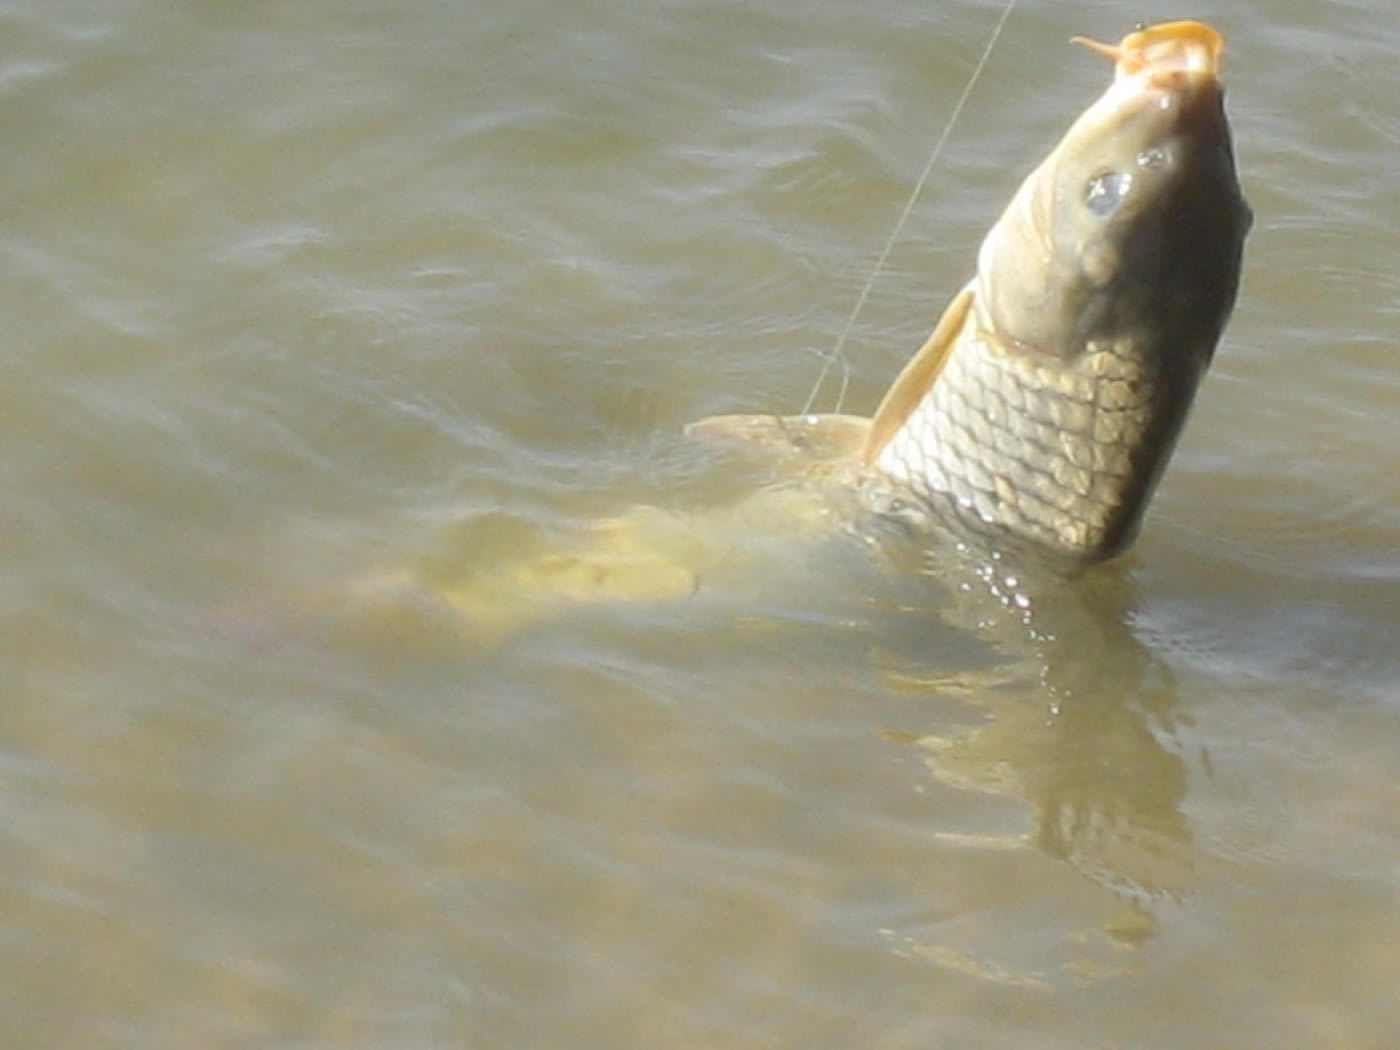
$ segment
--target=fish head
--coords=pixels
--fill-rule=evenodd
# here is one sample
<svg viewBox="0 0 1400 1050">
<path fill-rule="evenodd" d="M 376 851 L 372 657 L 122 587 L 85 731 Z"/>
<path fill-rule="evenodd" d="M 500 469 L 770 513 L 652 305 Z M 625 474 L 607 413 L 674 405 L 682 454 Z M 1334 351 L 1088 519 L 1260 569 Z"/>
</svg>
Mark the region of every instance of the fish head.
<svg viewBox="0 0 1400 1050">
<path fill-rule="evenodd" d="M 1071 361 L 1096 347 L 1141 357 L 1143 366 L 1190 393 L 1210 359 L 1237 293 L 1243 241 L 1252 219 L 1239 187 L 1218 69 L 1223 42 L 1215 29 L 1198 22 L 1172 22 L 1136 31 L 1115 46 L 1075 39 L 1117 60 L 1113 84 L 1074 123 L 1049 155 L 1028 177 L 984 241 L 978 257 L 978 323 L 1012 351 Z"/>
</svg>

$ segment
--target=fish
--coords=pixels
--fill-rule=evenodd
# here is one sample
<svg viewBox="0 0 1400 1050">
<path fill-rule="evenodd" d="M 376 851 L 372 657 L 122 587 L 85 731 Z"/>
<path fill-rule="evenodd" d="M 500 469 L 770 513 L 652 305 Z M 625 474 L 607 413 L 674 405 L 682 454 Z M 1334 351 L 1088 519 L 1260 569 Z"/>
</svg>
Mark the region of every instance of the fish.
<svg viewBox="0 0 1400 1050">
<path fill-rule="evenodd" d="M 974 274 L 949 302 L 927 340 L 898 375 L 872 414 L 716 415 L 690 423 L 684 433 L 708 453 L 744 460 L 761 483 L 734 503 L 684 513 L 645 505 L 588 524 L 573 535 L 546 538 L 530 521 L 469 514 L 422 562 L 370 573 L 351 585 L 352 605 L 394 618 L 400 611 L 425 610 L 451 632 L 492 644 L 529 623 L 581 605 L 690 598 L 709 587 L 768 578 L 748 562 L 772 553 L 769 575 L 801 568 L 791 557 L 794 540 L 841 535 L 897 564 L 908 537 L 923 551 L 950 539 L 955 547 L 1029 560 L 1064 579 L 1124 552 L 1136 535 L 1237 298 L 1245 238 L 1253 218 L 1239 183 L 1219 68 L 1224 40 L 1201 21 L 1176 21 L 1136 29 L 1115 45 L 1074 38 L 1115 61 L 1112 81 L 1022 182 L 979 246 Z"/>
<path fill-rule="evenodd" d="M 952 299 L 924 345 L 903 368 L 868 421 L 852 416 L 717 416 L 689 425 L 689 436 L 715 445 L 753 445 L 776 463 L 820 462 L 823 473 L 858 492 L 867 510 L 921 532 L 950 528 L 985 545 L 1025 552 L 1070 573 L 1121 554 L 1135 539 L 1238 295 L 1245 239 L 1253 218 L 1240 186 L 1219 71 L 1224 39 L 1209 25 L 1187 19 L 1138 28 L 1116 45 L 1073 39 L 1115 60 L 1113 80 L 1022 183 L 979 247 L 975 275 Z"/>
</svg>

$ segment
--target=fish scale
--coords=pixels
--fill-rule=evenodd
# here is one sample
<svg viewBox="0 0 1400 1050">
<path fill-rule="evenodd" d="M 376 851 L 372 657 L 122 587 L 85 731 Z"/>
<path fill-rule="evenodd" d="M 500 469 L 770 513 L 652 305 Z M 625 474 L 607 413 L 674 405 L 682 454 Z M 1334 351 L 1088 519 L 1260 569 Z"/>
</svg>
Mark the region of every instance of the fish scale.
<svg viewBox="0 0 1400 1050">
<path fill-rule="evenodd" d="M 976 530 L 1012 534 L 1049 549 L 1069 552 L 1108 545 L 1124 511 L 1119 494 L 1134 473 L 1133 451 L 1149 429 L 1155 381 L 1137 355 L 1101 350 L 1087 354 L 1073 366 L 1040 367 L 1026 355 L 997 348 L 984 332 L 963 338 L 937 381 L 877 458 L 874 466 L 918 499 L 920 509 L 939 517 L 952 516 Z"/>
</svg>

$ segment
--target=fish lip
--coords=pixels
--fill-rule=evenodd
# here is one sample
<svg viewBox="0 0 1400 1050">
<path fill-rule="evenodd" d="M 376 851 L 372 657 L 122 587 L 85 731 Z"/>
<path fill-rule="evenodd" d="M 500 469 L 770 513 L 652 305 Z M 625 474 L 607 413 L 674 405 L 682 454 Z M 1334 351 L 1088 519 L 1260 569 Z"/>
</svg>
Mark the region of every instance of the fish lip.
<svg viewBox="0 0 1400 1050">
<path fill-rule="evenodd" d="M 1163 74 L 1187 73 L 1217 77 L 1224 46 L 1223 36 L 1212 27 L 1199 21 L 1181 20 L 1141 28 L 1125 36 L 1118 45 L 1109 45 L 1079 35 L 1070 39 L 1115 60 L 1115 79 L 1142 78 L 1149 82 Z"/>
<path fill-rule="evenodd" d="M 1115 46 L 1080 37 L 1071 39 L 1115 60 L 1115 78 L 1099 103 L 1108 111 L 1123 106 L 1140 106 L 1146 101 L 1167 110 L 1175 108 L 1197 109 L 1202 100 L 1217 100 L 1225 91 L 1218 72 L 1224 45 L 1223 37 L 1206 23 L 1186 20 L 1164 23 L 1136 29 Z"/>
</svg>

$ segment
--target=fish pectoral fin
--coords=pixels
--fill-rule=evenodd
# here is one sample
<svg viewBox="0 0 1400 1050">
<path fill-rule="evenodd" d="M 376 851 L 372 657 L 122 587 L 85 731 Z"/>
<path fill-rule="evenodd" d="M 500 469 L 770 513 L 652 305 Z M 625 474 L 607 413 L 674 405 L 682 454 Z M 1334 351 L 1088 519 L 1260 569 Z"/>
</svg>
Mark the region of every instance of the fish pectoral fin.
<svg viewBox="0 0 1400 1050">
<path fill-rule="evenodd" d="M 782 470 L 801 470 L 815 465 L 857 459 L 865 445 L 870 422 L 866 417 L 842 414 L 810 414 L 795 416 L 759 415 L 728 415 L 707 417 L 685 426 L 686 436 L 700 443 L 739 453 L 765 467 Z"/>
<path fill-rule="evenodd" d="M 862 453 L 864 465 L 870 465 L 903 425 L 939 376 L 954 346 L 969 312 L 974 294 L 971 282 L 959 292 L 945 310 L 930 336 L 914 357 L 907 363 L 884 396 L 873 417 Z"/>
</svg>

